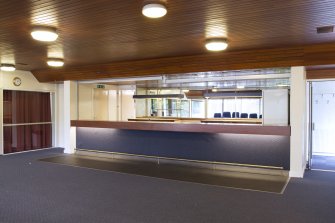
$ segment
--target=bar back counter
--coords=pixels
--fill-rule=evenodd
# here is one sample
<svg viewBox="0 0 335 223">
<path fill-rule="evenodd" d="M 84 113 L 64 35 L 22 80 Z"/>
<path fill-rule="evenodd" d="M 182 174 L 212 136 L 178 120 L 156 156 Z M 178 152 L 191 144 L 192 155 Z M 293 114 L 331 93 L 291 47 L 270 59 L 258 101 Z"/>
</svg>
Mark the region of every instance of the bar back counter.
<svg viewBox="0 0 335 223">
<path fill-rule="evenodd" d="M 237 124 L 197 123 L 189 124 L 169 122 L 113 121 L 97 121 L 71 120 L 71 126 L 76 128 L 76 146 L 78 150 L 86 150 L 119 154 L 129 154 L 144 157 L 152 157 L 179 160 L 194 161 L 206 163 L 214 163 L 255 167 L 260 167 L 272 169 L 290 170 L 290 126 L 265 126 L 259 125 Z"/>
</svg>

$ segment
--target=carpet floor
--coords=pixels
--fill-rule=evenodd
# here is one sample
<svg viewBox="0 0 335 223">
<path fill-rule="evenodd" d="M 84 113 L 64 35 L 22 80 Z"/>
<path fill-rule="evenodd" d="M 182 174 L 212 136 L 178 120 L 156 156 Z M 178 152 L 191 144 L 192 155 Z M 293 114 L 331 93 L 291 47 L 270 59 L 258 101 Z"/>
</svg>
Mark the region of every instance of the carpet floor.
<svg viewBox="0 0 335 223">
<path fill-rule="evenodd" d="M 233 189 L 208 185 L 128 174 L 84 168 L 79 168 L 38 161 L 38 159 L 54 156 L 61 155 L 61 149 L 46 150 L 5 156 L 0 156 L 0 223 L 78 223 L 108 223 L 112 222 L 121 223 L 156 223 L 203 223 L 207 222 L 216 223 L 253 223 L 327 223 L 334 222 L 335 216 L 334 208 L 335 204 L 335 173 L 330 172 L 312 171 L 306 172 L 304 179 L 291 179 L 284 194 L 266 193 Z"/>
<path fill-rule="evenodd" d="M 312 158 L 312 169 L 328 170 L 335 171 L 335 156 L 329 156 L 313 155 Z"/>
</svg>

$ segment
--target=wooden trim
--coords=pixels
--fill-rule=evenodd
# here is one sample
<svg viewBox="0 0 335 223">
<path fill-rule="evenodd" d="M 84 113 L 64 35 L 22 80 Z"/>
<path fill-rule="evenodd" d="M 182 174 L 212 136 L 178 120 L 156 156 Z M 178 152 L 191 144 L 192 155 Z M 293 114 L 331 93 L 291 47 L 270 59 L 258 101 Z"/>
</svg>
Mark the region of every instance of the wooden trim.
<svg viewBox="0 0 335 223">
<path fill-rule="evenodd" d="M 58 69 L 53 69 L 37 70 L 31 71 L 40 82 L 48 82 L 70 80 L 81 80 L 126 77 L 146 76 L 162 74 L 166 75 L 180 73 L 214 71 L 218 71 L 240 69 L 249 69 L 279 67 L 302 66 L 324 65 L 329 64 L 335 64 L 335 44 L 332 43 L 328 44 L 320 44 L 272 49 L 264 49 L 217 53 L 210 53 L 203 55 L 199 55 L 178 57 L 162 58 L 143 60 L 116 62 L 101 64 L 86 65 L 75 67 L 65 67 Z"/>
<path fill-rule="evenodd" d="M 322 69 L 320 70 L 307 70 L 306 73 L 306 79 L 334 79 L 335 77 L 335 69 Z"/>
<path fill-rule="evenodd" d="M 213 124 L 190 124 L 174 123 L 134 122 L 110 121 L 99 121 L 77 120 L 71 120 L 71 127 L 81 127 L 104 128 L 109 128 L 129 130 L 136 130 L 159 131 L 188 132 L 215 133 L 223 133 L 244 134 L 267 135 L 276 135 L 291 136 L 291 131 L 290 126 L 269 126 L 247 125 L 235 125 Z"/>
</svg>

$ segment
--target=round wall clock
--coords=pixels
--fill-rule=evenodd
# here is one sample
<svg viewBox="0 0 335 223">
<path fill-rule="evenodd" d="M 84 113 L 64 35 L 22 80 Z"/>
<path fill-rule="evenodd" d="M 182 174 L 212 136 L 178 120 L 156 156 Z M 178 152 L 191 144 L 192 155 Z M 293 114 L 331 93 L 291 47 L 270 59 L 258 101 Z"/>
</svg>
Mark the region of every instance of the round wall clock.
<svg viewBox="0 0 335 223">
<path fill-rule="evenodd" d="M 20 86 L 22 82 L 20 78 L 19 77 L 15 77 L 13 80 L 13 84 L 16 86 Z"/>
</svg>

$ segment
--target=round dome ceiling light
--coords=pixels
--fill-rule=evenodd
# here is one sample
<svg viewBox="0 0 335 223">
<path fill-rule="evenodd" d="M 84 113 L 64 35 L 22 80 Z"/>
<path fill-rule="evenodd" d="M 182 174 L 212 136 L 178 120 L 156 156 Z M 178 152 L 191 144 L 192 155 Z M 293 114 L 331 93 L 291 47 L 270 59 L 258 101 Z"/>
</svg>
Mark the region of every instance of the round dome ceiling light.
<svg viewBox="0 0 335 223">
<path fill-rule="evenodd" d="M 207 50 L 212 51 L 221 51 L 225 50 L 228 46 L 227 40 L 224 38 L 210 38 L 212 39 L 207 39 L 206 42 L 205 46 Z"/>
<path fill-rule="evenodd" d="M 150 3 L 145 5 L 144 5 L 142 9 L 142 14 L 147 17 L 152 18 L 159 18 L 165 16 L 167 12 L 166 6 L 160 3 Z"/>
<path fill-rule="evenodd" d="M 62 67 L 64 64 L 64 60 L 60 58 L 48 58 L 47 63 L 49 66 L 56 67 Z"/>
<path fill-rule="evenodd" d="M 52 27 L 44 27 L 40 26 L 42 27 L 36 27 L 32 29 L 31 35 L 34 39 L 39 41 L 50 42 L 54 41 L 58 38 L 57 29 Z"/>
<path fill-rule="evenodd" d="M 16 70 L 15 65 L 13 64 L 1 64 L 0 68 L 2 72 L 3 71 L 7 71 L 11 72 Z"/>
</svg>

